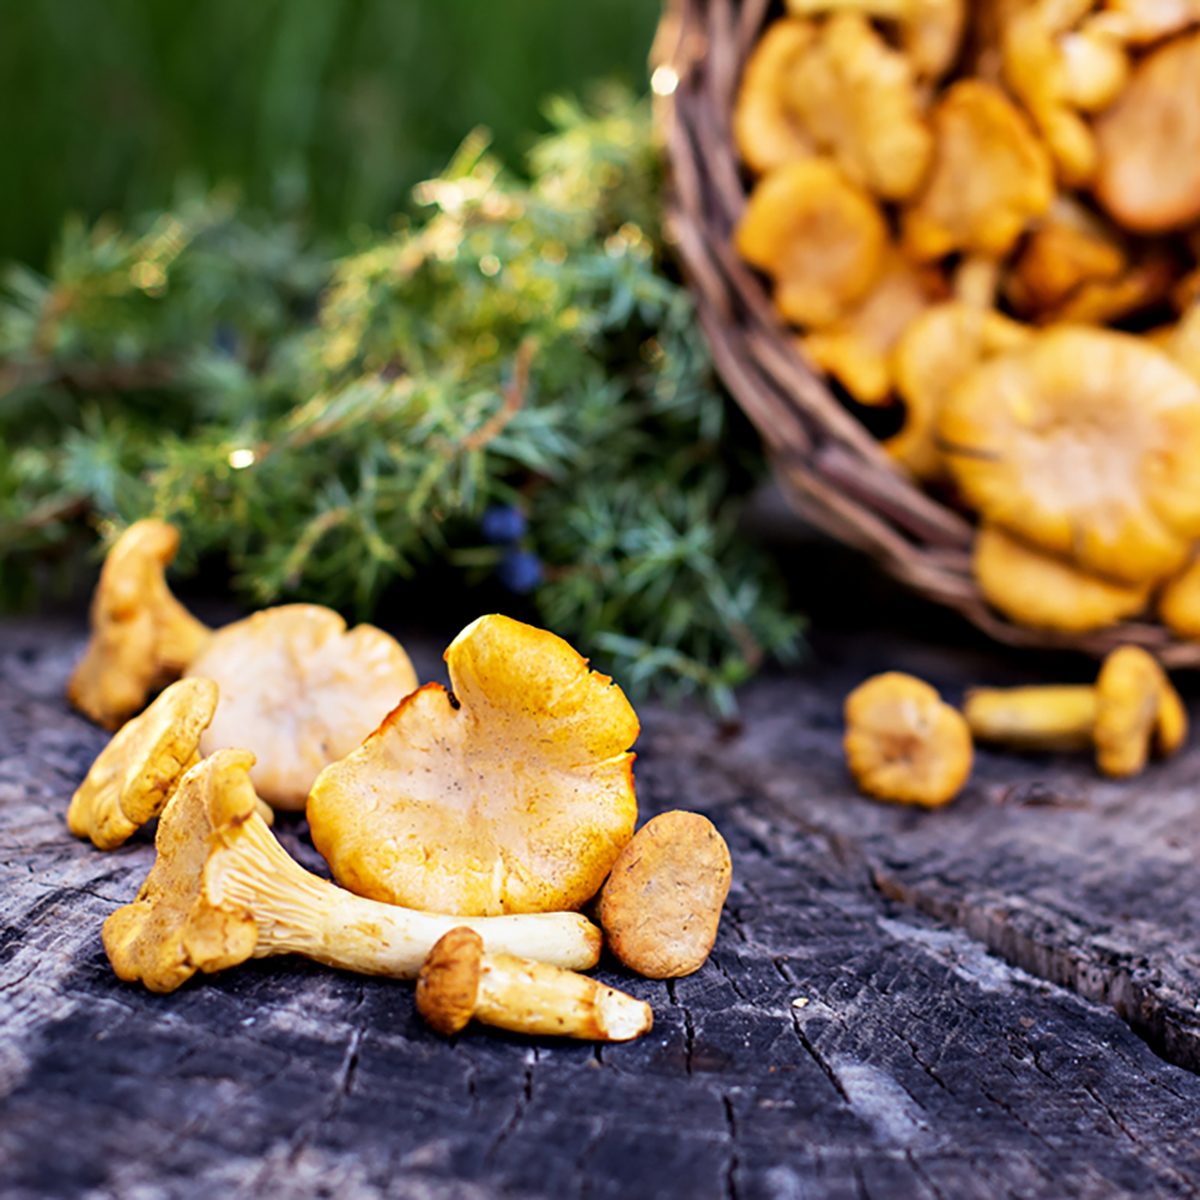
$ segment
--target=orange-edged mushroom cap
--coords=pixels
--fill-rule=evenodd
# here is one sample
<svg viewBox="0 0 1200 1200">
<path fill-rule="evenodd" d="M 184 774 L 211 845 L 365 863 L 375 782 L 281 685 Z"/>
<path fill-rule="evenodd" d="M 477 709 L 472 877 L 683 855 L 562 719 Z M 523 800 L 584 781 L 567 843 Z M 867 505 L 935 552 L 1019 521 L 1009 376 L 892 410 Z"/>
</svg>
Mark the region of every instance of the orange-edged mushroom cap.
<svg viewBox="0 0 1200 1200">
<path fill-rule="evenodd" d="M 405 651 L 393 638 L 370 624 L 349 630 L 339 613 L 317 605 L 297 604 L 265 609 L 217 631 L 187 673 L 215 680 L 221 692 L 215 718 L 200 740 L 203 755 L 225 747 L 244 746 L 258 758 L 251 776 L 260 796 L 275 808 L 302 810 L 310 787 L 324 766 L 355 749 L 400 699 L 412 691 L 418 681 Z"/>
<path fill-rule="evenodd" d="M 864 191 L 846 180 L 834 164 L 820 158 L 785 165 L 757 182 L 735 232 L 735 245 L 742 257 L 773 279 L 775 303 L 784 317 L 800 325 L 824 327 L 842 318 L 866 296 L 884 268 L 887 228 L 877 205 Z"/>
<path fill-rule="evenodd" d="M 97 848 L 108 850 L 121 845 L 136 831 L 161 812 L 187 769 L 197 761 L 201 734 L 211 720 L 218 701 L 218 687 L 208 679 L 178 680 L 162 692 L 143 713 L 127 722 L 100 753 L 70 801 L 67 816 L 68 829 L 77 836 L 89 838 Z"/>
<path fill-rule="evenodd" d="M 157 857 L 135 900 L 111 913 L 102 926 L 103 944 L 117 976 L 125 981 L 142 981 L 149 990 L 170 993 L 198 971 L 213 972 L 242 963 L 254 955 L 258 939 L 254 915 L 242 909 L 212 903 L 204 888 L 205 866 L 213 849 L 255 814 L 257 799 L 246 772 L 254 757 L 245 751 L 227 749 L 189 769 L 165 809 L 156 837 Z"/>
<path fill-rule="evenodd" d="M 944 455 L 966 500 L 990 523 L 1101 576 L 1132 584 L 1165 577 L 1182 564 L 1192 539 L 1200 535 L 1200 387 L 1162 353 L 1136 337 L 1107 330 L 1065 327 L 1042 332 L 1025 347 L 990 360 L 966 377 L 948 397 L 939 421 L 939 437 Z"/>
<path fill-rule="evenodd" d="M 963 715 L 942 701 L 936 690 L 923 681 L 902 673 L 890 672 L 873 677 L 854 689 L 846 699 L 844 745 L 848 766 L 860 789 L 866 794 L 889 801 L 931 807 L 945 805 L 959 793 L 970 773 L 973 756 L 972 738 Z"/>
<path fill-rule="evenodd" d="M 341 884 L 365 897 L 463 916 L 576 909 L 595 894 L 634 829 L 637 808 L 629 749 L 638 734 L 637 716 L 622 692 L 608 677 L 588 670 L 587 661 L 556 635 L 497 614 L 481 618 L 461 632 L 446 652 L 452 691 L 430 683 L 408 697 L 358 750 L 324 770 L 309 795 L 308 814 L 313 840 Z"/>
<path fill-rule="evenodd" d="M 784 164 L 809 157 L 815 152 L 813 143 L 792 103 L 796 68 L 815 37 L 815 27 L 811 22 L 785 18 L 772 23 L 759 40 L 745 65 L 733 114 L 732 124 L 735 143 L 744 162 L 755 172 L 767 172 Z"/>
<path fill-rule="evenodd" d="M 843 11 L 861 13 L 897 26 L 903 47 L 919 76 L 928 79 L 938 79 L 950 69 L 958 55 L 966 22 L 966 0 L 787 0 L 787 8 L 793 15 L 804 16 L 826 15 Z"/>
<path fill-rule="evenodd" d="M 893 347 L 911 322 L 947 293 L 945 279 L 934 270 L 915 267 L 901 255 L 893 251 L 889 254 L 880 279 L 863 300 L 841 320 L 799 339 L 801 348 L 817 366 L 837 379 L 858 402 L 871 405 L 887 403 L 890 399 L 893 382 L 891 360 Z"/>
<path fill-rule="evenodd" d="M 1027 328 L 990 309 L 979 309 L 962 302 L 949 302 L 935 306 L 912 321 L 898 340 L 892 359 L 893 377 L 906 411 L 904 428 L 884 444 L 893 459 L 920 480 L 937 480 L 945 474 L 945 466 L 937 441 L 938 422 L 946 399 L 959 382 L 989 357 L 1026 344 L 1033 333 Z"/>
<path fill-rule="evenodd" d="M 1100 152 L 1094 189 L 1097 199 L 1119 224 L 1143 234 L 1181 229 L 1200 218 L 1200 87 L 1200 32 L 1178 38 L 1153 51 L 1135 67 L 1128 85 L 1114 103 L 1096 120 L 1095 131 Z"/>
<path fill-rule="evenodd" d="M 832 156 L 847 177 L 880 198 L 896 200 L 910 196 L 922 182 L 932 155 L 933 135 L 924 117 L 924 100 L 907 57 L 888 46 L 864 15 L 849 11 L 835 14 L 822 26 L 810 50 L 799 58 L 790 83 L 793 106 L 818 149 Z"/>
<path fill-rule="evenodd" d="M 1049 209 L 1054 193 L 1050 159 L 1024 117 L 996 86 L 968 78 L 951 86 L 943 95 L 933 113 L 935 148 L 933 164 L 924 186 L 902 217 L 905 248 L 920 261 L 936 259 L 958 250 L 996 257 L 1006 254 L 1029 223 Z"/>
<path fill-rule="evenodd" d="M 1083 571 L 1064 560 L 1031 547 L 987 523 L 977 533 L 972 560 L 973 573 L 983 595 L 992 606 L 1018 624 L 1076 634 L 1104 628 L 1142 612 L 1149 599 L 1151 584 L 1122 584 L 1105 580 Z"/>
<path fill-rule="evenodd" d="M 150 693 L 180 675 L 210 634 L 208 628 L 194 618 L 173 596 L 165 580 L 165 569 L 177 552 L 180 537 L 175 527 L 153 518 L 131 524 L 108 551 L 91 605 L 91 637 L 84 655 L 68 681 L 67 696 L 72 704 L 105 728 L 114 729 L 143 707 Z"/>
</svg>

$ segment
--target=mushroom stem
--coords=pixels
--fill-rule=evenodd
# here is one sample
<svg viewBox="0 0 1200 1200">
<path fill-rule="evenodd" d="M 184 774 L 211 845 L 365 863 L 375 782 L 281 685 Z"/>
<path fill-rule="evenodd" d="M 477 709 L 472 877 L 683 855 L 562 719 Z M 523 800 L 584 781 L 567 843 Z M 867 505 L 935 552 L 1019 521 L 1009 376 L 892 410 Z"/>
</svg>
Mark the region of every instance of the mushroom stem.
<svg viewBox="0 0 1200 1200">
<path fill-rule="evenodd" d="M 1088 748 L 1092 743 L 1097 704 L 1096 689 L 1090 685 L 1052 685 L 1008 688 L 983 688 L 970 690 L 965 701 L 963 711 L 974 738 L 980 741 L 997 742 L 1021 749 L 1045 751 L 1068 751 Z"/>
<path fill-rule="evenodd" d="M 428 956 L 418 979 L 417 1008 L 432 1027 L 446 1034 L 459 1032 L 470 1020 L 524 1034 L 560 1036 L 599 1041 L 628 1041 L 648 1032 L 654 1019 L 649 1004 L 575 972 L 510 954 L 485 952 L 480 936 L 467 927 L 458 927 L 439 940 Z"/>
<path fill-rule="evenodd" d="M 253 916 L 258 934 L 253 958 L 295 953 L 333 967 L 360 973 L 414 979 L 431 948 L 448 930 L 465 925 L 479 933 L 489 951 L 523 956 L 572 969 L 590 969 L 599 959 L 600 938 L 596 927 L 578 913 L 552 913 L 473 918 L 428 913 L 359 897 L 305 870 L 289 856 L 256 812 L 245 822 L 235 845 L 216 850 L 205 869 L 204 884 L 209 900 L 217 906 L 245 908 Z"/>
</svg>

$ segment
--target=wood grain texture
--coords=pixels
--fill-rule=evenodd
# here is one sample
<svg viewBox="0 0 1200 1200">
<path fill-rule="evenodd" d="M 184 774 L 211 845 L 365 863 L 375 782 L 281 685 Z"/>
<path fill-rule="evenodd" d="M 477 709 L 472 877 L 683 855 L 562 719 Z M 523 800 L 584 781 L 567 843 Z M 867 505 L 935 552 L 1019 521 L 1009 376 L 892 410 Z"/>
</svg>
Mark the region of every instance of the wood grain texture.
<svg viewBox="0 0 1200 1200">
<path fill-rule="evenodd" d="M 838 757 L 840 696 L 869 670 L 912 665 L 951 690 L 969 678 L 1003 682 L 1003 663 L 961 656 L 953 662 L 864 642 L 826 644 L 805 673 L 764 680 L 746 692 L 744 731 L 723 741 L 700 713 L 648 712 L 637 773 L 644 814 L 680 806 L 707 812 L 731 844 L 735 880 L 713 958 L 696 976 L 664 984 L 604 974 L 655 1005 L 656 1030 L 638 1044 L 598 1049 L 472 1031 L 446 1042 L 419 1024 L 408 984 L 358 978 L 288 959 L 252 963 L 159 998 L 114 979 L 98 941 L 103 916 L 133 895 L 152 859 L 148 838 L 106 856 L 68 836 L 63 821 L 67 799 L 106 736 L 63 708 L 60 688 L 81 642 L 78 627 L 44 623 L 0 626 L 0 1196 L 96 1197 L 291 1196 L 476 1198 L 485 1196 L 894 1197 L 1193 1195 L 1200 1190 L 1199 1078 L 1171 1060 L 1195 1066 L 1186 994 L 1199 960 L 1193 880 L 1197 831 L 1186 796 L 1200 758 L 1190 757 L 1124 787 L 1097 782 L 1086 763 L 982 758 L 976 781 L 949 812 L 914 815 L 855 798 Z M 281 839 L 310 866 L 318 865 L 300 821 L 281 822 Z"/>
</svg>

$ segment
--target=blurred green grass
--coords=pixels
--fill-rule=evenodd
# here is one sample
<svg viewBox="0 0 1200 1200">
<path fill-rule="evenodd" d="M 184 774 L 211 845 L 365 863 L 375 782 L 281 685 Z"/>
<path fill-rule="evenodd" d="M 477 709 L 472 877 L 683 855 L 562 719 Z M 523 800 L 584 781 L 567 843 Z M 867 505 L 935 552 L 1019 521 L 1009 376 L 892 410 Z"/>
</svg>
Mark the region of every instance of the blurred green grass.
<svg viewBox="0 0 1200 1200">
<path fill-rule="evenodd" d="M 404 201 L 409 186 L 440 168 L 466 132 L 480 122 L 493 129 L 498 150 L 514 162 L 540 124 L 540 104 L 549 93 L 579 90 L 596 78 L 619 78 L 640 87 L 659 6 L 655 0 L 377 0 L 123 0 L 0 0 L 0 153 L 7 178 L 0 190 L 0 259 L 42 264 L 65 214 L 131 213 L 167 204 L 181 178 L 208 184 L 234 181 L 251 205 L 308 212 L 318 228 L 340 238 L 360 226 L 380 226 Z"/>
</svg>

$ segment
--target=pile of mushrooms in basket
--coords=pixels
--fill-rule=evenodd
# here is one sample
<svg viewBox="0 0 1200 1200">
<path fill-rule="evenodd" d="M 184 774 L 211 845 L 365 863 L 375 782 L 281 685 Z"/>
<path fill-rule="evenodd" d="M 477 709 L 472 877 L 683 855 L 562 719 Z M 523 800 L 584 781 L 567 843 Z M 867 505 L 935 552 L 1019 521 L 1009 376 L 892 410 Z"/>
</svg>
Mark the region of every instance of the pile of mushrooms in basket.
<svg viewBox="0 0 1200 1200">
<path fill-rule="evenodd" d="M 67 826 L 102 850 L 115 850 L 156 817 L 155 860 L 137 896 L 105 919 L 101 939 L 118 977 L 169 993 L 199 973 L 217 972 L 254 958 L 296 953 L 340 969 L 417 981 L 416 1006 L 432 1029 L 455 1034 L 472 1020 L 524 1033 L 625 1042 L 652 1028 L 650 1005 L 583 973 L 597 965 L 605 945 L 627 971 L 660 980 L 698 971 L 711 951 L 732 875 L 728 848 L 707 817 L 684 811 L 662 813 L 635 833 L 637 806 L 630 749 L 640 731 L 637 716 L 620 688 L 556 635 L 503 616 L 483 616 L 461 632 L 444 653 L 452 689 L 418 681 L 406 652 L 389 634 L 366 624 L 349 630 L 337 612 L 300 603 L 267 609 L 213 631 L 194 618 L 170 592 L 164 573 L 179 545 L 175 528 L 150 518 L 131 525 L 109 550 L 93 600 L 91 640 L 68 685 L 68 699 L 89 717 L 116 732 L 70 801 Z M 271 830 L 275 811 L 306 811 L 312 837 L 336 883 L 306 870 L 288 854 Z"/>
</svg>

